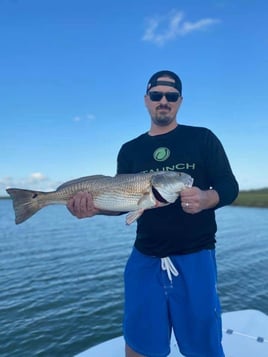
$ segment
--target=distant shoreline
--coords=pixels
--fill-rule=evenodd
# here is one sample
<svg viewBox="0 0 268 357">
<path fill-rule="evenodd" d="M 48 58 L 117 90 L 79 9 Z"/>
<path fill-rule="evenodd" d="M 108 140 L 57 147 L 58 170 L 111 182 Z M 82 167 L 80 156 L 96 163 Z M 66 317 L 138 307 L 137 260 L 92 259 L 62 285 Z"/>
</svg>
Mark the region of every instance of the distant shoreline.
<svg viewBox="0 0 268 357">
<path fill-rule="evenodd" d="M 237 198 L 232 205 L 235 206 L 253 207 L 264 208 L 268 208 L 268 188 L 261 188 L 263 189 L 241 190 Z M 8 196 L 4 196 L 6 197 L 0 197 L 0 199 L 12 199 Z"/>
<path fill-rule="evenodd" d="M 236 206 L 256 207 L 263 208 L 268 208 L 268 188 L 262 188 L 264 189 L 259 189 L 243 191 L 240 191 L 238 196 L 236 200 L 234 201 L 233 205 Z"/>
</svg>

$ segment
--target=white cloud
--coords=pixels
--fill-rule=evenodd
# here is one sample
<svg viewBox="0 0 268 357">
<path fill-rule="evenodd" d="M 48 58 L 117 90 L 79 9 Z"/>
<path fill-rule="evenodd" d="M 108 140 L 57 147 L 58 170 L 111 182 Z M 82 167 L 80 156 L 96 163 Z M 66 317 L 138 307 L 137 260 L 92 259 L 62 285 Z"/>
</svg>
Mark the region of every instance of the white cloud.
<svg viewBox="0 0 268 357">
<path fill-rule="evenodd" d="M 201 19 L 195 22 L 184 21 L 184 16 L 183 12 L 176 11 L 172 11 L 164 16 L 156 16 L 148 19 L 147 27 L 144 34 L 142 38 L 143 41 L 151 42 L 155 44 L 160 46 L 164 45 L 168 41 L 176 39 L 177 37 L 184 36 L 192 32 L 197 31 L 204 30 L 211 26 L 220 22 L 221 21 L 217 19 L 207 18 Z"/>
<path fill-rule="evenodd" d="M 32 173 L 29 177 L 27 181 L 30 183 L 34 184 L 37 183 L 42 182 L 47 180 L 46 176 L 43 174 L 39 172 L 35 172 L 37 173 Z"/>
<path fill-rule="evenodd" d="M 76 122 L 86 121 L 90 122 L 96 119 L 95 115 L 93 114 L 87 114 L 85 115 L 77 116 L 73 117 L 73 119 L 72 120 Z"/>
<path fill-rule="evenodd" d="M 58 184 L 58 183 L 53 182 L 46 176 L 40 172 L 35 172 L 26 177 L 15 178 L 10 176 L 0 178 L 0 197 L 6 195 L 6 191 L 5 193 L 6 188 L 12 188 L 10 187 L 26 189 L 41 190 L 46 190 L 51 187 L 56 188 Z"/>
</svg>

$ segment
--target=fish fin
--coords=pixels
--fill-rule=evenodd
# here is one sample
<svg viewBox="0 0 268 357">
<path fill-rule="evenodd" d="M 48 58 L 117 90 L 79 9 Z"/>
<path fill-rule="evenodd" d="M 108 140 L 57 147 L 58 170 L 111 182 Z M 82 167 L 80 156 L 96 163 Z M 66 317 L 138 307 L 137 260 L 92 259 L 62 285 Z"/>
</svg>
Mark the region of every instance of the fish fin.
<svg viewBox="0 0 268 357">
<path fill-rule="evenodd" d="M 32 216 L 39 210 L 44 206 L 40 205 L 38 201 L 38 196 L 39 198 L 40 194 L 44 194 L 44 192 L 13 188 L 10 188 L 6 190 L 7 192 L 10 196 L 13 201 L 13 206 L 15 213 L 15 224 L 19 224 L 25 221 Z"/>
<path fill-rule="evenodd" d="M 143 214 L 144 210 L 145 209 L 140 209 L 133 211 L 127 214 L 126 219 L 126 224 L 129 225 L 135 221 Z"/>
<path fill-rule="evenodd" d="M 139 199 L 137 203 L 138 207 L 142 208 L 146 208 L 146 209 L 154 207 L 156 203 L 156 200 L 152 193 L 153 192 L 144 192 L 142 197 Z"/>
</svg>

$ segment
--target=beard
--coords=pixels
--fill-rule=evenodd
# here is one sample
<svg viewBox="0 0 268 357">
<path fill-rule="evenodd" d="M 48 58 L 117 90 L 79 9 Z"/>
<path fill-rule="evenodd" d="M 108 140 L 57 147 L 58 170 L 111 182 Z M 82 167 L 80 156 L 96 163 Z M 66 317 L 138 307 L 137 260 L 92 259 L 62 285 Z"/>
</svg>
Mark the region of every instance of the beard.
<svg viewBox="0 0 268 357">
<path fill-rule="evenodd" d="M 170 123 L 174 121 L 175 117 L 171 116 L 170 113 L 170 109 L 168 106 L 164 105 L 159 105 L 156 109 L 156 113 L 153 115 L 151 115 L 151 120 L 152 118 L 153 123 L 159 126 L 166 126 L 170 124 Z"/>
</svg>

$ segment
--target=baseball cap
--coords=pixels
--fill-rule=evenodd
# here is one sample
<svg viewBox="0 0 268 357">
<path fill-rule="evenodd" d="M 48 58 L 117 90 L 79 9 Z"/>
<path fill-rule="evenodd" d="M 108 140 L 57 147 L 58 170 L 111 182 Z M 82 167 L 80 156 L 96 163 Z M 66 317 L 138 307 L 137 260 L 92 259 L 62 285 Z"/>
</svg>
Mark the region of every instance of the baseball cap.
<svg viewBox="0 0 268 357">
<path fill-rule="evenodd" d="M 180 93 L 181 96 L 182 94 L 182 84 L 180 79 L 178 76 L 178 75 L 171 71 L 167 70 L 161 70 L 163 71 L 159 71 L 152 75 L 148 82 L 146 90 L 146 94 L 152 87 L 154 87 L 158 85 L 164 85 L 172 87 L 177 89 Z M 173 79 L 175 81 L 173 82 L 168 81 L 164 80 L 159 80 L 157 79 L 162 77 L 169 77 Z"/>
</svg>

